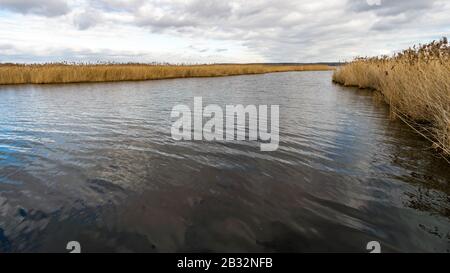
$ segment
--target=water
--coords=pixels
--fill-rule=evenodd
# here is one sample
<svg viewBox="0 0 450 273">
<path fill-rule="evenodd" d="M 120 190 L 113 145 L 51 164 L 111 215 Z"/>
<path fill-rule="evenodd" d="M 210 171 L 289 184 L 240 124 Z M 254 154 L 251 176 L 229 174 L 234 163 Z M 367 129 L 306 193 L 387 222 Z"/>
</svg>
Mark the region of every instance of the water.
<svg viewBox="0 0 450 273">
<path fill-rule="evenodd" d="M 294 72 L 219 78 L 185 79 L 138 82 L 31 86 L 0 86 L 0 252 L 66 252 L 67 241 L 80 241 L 83 252 L 172 252 L 176 251 L 281 252 L 367 252 L 366 245 L 368 241 L 379 241 L 384 252 L 450 252 L 450 165 L 431 151 L 428 143 L 399 121 L 391 119 L 385 105 L 374 100 L 371 92 L 337 86 L 331 83 L 331 72 Z M 192 106 L 194 96 L 203 96 L 203 104 L 280 104 L 280 149 L 275 152 L 261 152 L 257 142 L 233 142 L 173 141 L 170 134 L 172 106 L 182 103 Z"/>
</svg>

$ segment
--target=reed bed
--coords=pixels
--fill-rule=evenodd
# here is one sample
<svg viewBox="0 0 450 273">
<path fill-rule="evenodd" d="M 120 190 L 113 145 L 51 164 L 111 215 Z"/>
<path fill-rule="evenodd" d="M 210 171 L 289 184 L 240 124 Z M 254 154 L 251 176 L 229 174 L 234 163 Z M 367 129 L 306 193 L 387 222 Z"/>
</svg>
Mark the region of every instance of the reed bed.
<svg viewBox="0 0 450 273">
<path fill-rule="evenodd" d="M 432 142 L 434 147 L 440 149 L 446 156 L 450 156 L 450 47 L 446 37 L 438 41 L 434 41 L 430 44 L 415 46 L 395 55 L 367 58 L 358 58 L 336 70 L 333 76 L 333 81 L 348 86 L 378 90 L 389 105 L 394 114 Z"/>
<path fill-rule="evenodd" d="M 331 70 L 332 68 L 326 65 L 276 65 L 250 64 L 190 65 L 161 65 L 139 64 L 71 64 L 57 63 L 55 64 L 34 64 L 30 65 L 8 64 L 0 64 L 0 84 L 39 84 L 62 83 L 99 82 L 128 81 L 149 80 L 179 78 L 198 77 L 212 77 L 251 74 L 259 74 L 275 72 L 300 71 Z"/>
</svg>

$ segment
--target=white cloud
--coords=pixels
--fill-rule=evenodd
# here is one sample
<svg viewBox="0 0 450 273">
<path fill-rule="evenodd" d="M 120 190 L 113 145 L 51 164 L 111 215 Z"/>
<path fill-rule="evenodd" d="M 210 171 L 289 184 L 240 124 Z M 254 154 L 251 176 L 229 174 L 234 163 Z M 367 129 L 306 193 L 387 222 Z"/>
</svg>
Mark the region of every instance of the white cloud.
<svg viewBox="0 0 450 273">
<path fill-rule="evenodd" d="M 306 0 L 299 1 L 281 0 L 228 1 L 214 0 L 207 1 L 197 0 L 150 0 L 76 0 L 70 1 L 54 0 L 34 1 L 16 0 L 0 0 L 0 41 L 8 41 L 8 48 L 0 50 L 0 58 L 11 60 L 18 58 L 29 61 L 59 58 L 94 60 L 196 62 L 300 62 L 337 61 L 363 55 L 383 54 L 450 34 L 450 3 L 445 0 Z"/>
</svg>

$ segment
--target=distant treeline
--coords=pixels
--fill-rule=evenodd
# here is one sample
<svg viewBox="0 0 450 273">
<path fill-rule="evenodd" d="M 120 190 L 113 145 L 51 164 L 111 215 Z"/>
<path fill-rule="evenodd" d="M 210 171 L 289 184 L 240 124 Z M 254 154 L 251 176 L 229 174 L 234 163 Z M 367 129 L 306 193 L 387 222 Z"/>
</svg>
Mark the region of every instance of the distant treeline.
<svg viewBox="0 0 450 273">
<path fill-rule="evenodd" d="M 240 65 L 266 65 L 285 66 L 303 66 L 308 65 L 306 66 L 315 65 L 323 65 L 330 66 L 334 67 L 339 66 L 346 64 L 347 63 L 341 62 L 319 62 L 315 63 L 243 63 Z M 222 65 L 227 65 L 227 63 L 219 63 Z"/>
</svg>

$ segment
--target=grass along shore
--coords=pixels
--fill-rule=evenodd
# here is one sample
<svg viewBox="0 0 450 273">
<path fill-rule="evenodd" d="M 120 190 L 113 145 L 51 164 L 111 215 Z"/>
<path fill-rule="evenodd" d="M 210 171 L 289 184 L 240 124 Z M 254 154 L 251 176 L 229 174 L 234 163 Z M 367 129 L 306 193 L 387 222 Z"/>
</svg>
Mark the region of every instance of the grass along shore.
<svg viewBox="0 0 450 273">
<path fill-rule="evenodd" d="M 369 58 L 359 58 L 341 67 L 334 72 L 333 81 L 348 86 L 355 86 L 361 88 L 369 88 L 379 91 L 395 115 L 413 128 L 424 137 L 432 141 L 434 147 L 442 150 L 445 155 L 450 156 L 450 47 L 446 38 L 442 40 L 411 48 L 392 56 L 388 56 Z"/>
<path fill-rule="evenodd" d="M 332 70 L 332 67 L 325 65 L 277 65 L 255 64 L 231 64 L 209 65 L 158 65 L 136 64 L 69 64 L 57 63 L 55 64 L 33 64 L 29 65 L 11 64 L 0 64 L 0 84 L 41 84 L 64 83 L 98 82 L 131 81 L 198 77 L 211 77 L 269 73 L 276 72 L 299 71 L 311 71 Z"/>
</svg>

